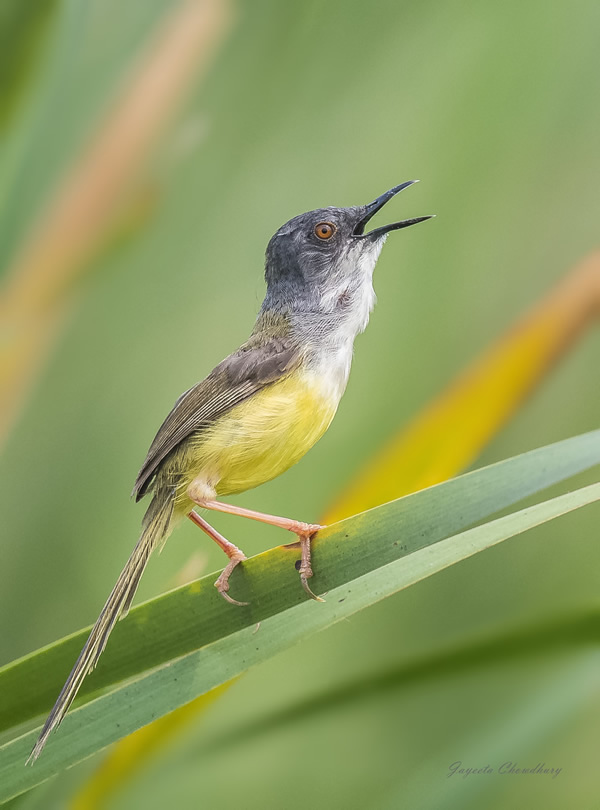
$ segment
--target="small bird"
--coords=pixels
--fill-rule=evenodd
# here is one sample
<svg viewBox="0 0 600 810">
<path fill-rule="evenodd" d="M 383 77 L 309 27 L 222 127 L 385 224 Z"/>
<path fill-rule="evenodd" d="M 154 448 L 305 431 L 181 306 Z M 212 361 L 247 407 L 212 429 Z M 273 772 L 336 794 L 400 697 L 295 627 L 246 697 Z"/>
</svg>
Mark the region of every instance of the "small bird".
<svg viewBox="0 0 600 810">
<path fill-rule="evenodd" d="M 229 603 L 245 605 L 229 595 L 229 578 L 235 567 L 246 559 L 242 551 L 216 531 L 193 507 L 242 516 L 286 529 L 297 535 L 301 553 L 299 572 L 302 586 L 310 597 L 322 601 L 310 590 L 312 537 L 323 527 L 226 504 L 217 498 L 251 489 L 278 476 L 298 461 L 320 438 L 331 423 L 348 381 L 355 337 L 366 328 L 375 300 L 372 279 L 374 268 L 388 234 L 431 218 L 426 216 L 401 221 L 365 232 L 368 221 L 395 195 L 417 181 L 408 181 L 392 188 L 367 205 L 345 208 L 327 207 L 296 216 L 280 228 L 268 243 L 265 268 L 266 294 L 251 335 L 241 347 L 220 363 L 206 378 L 181 395 L 156 434 L 133 488 L 137 501 L 152 490 L 153 496 L 143 519 L 141 535 L 98 618 L 42 730 L 27 762 L 37 759 L 51 733 L 64 718 L 86 675 L 95 667 L 117 620 L 128 612 L 151 552 L 164 543 L 176 523 L 187 516 L 222 548 L 230 560 L 214 586 Z"/>
</svg>

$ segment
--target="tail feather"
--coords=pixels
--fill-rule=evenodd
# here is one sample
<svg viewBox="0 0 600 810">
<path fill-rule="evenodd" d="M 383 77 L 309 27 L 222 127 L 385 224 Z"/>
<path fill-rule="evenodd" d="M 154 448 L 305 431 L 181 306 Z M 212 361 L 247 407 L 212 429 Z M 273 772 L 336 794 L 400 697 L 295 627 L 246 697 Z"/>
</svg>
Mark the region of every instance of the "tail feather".
<svg viewBox="0 0 600 810">
<path fill-rule="evenodd" d="M 173 499 L 171 494 L 157 492 L 152 500 L 144 518 L 141 536 L 120 575 L 95 624 L 43 727 L 38 739 L 27 761 L 33 763 L 39 756 L 53 730 L 59 726 L 76 696 L 86 675 L 93 670 L 106 646 L 110 634 L 119 618 L 126 615 L 131 605 L 143 572 L 153 550 L 165 541 L 169 533 L 173 509 Z"/>
<path fill-rule="evenodd" d="M 123 604 L 121 618 L 125 617 L 129 611 L 139 584 L 142 575 L 152 552 L 157 548 L 161 550 L 168 537 L 173 513 L 173 499 L 171 495 L 164 502 L 154 507 L 154 502 L 160 496 L 156 494 L 144 518 L 142 536 L 147 532 L 153 531 L 153 538 L 152 543 L 148 543 L 142 553 L 136 569 L 133 573 L 128 584 L 127 594 Z"/>
</svg>

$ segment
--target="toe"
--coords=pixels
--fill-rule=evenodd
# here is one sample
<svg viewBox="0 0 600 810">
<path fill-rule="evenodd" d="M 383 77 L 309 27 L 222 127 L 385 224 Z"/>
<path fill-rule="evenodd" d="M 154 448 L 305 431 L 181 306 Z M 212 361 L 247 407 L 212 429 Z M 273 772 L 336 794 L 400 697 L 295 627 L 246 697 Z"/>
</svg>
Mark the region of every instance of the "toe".
<svg viewBox="0 0 600 810">
<path fill-rule="evenodd" d="M 306 575 L 301 574 L 301 580 L 302 586 L 307 594 L 316 601 L 321 602 L 325 602 L 325 600 L 315 594 L 310 587 L 308 583 Z"/>
</svg>

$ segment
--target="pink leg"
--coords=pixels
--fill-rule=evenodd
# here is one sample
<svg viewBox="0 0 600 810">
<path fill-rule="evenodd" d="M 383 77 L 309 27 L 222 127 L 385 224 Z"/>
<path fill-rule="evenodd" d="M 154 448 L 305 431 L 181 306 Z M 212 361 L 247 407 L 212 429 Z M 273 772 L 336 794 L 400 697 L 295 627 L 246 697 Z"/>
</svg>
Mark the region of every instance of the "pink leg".
<svg viewBox="0 0 600 810">
<path fill-rule="evenodd" d="M 314 594 L 308 585 L 308 580 L 313 574 L 311 566 L 311 541 L 313 537 L 323 526 L 316 524 L 310 524 L 264 513 L 214 500 L 194 496 L 194 483 L 188 489 L 188 496 L 200 507 L 222 512 L 247 518 L 271 525 L 279 527 L 292 532 L 299 537 L 301 552 L 301 563 L 299 571 L 302 585 L 307 594 L 317 601 L 324 601 Z M 228 553 L 226 548 L 217 540 L 223 549 Z M 235 549 L 236 547 L 224 540 L 228 545 Z M 191 512 L 188 517 L 197 513 Z M 196 518 L 191 518 L 195 523 Z"/>
<path fill-rule="evenodd" d="M 241 507 L 213 500 L 198 500 L 192 499 L 201 507 L 234 515 L 251 519 L 288 530 L 301 537 L 312 537 L 316 532 L 326 527 L 316 524 L 310 524 Z"/>
<path fill-rule="evenodd" d="M 249 604 L 246 602 L 241 602 L 233 598 L 228 594 L 229 586 L 229 577 L 236 566 L 241 562 L 247 559 L 243 552 L 225 538 L 197 513 L 193 509 L 187 516 L 210 537 L 214 540 L 227 555 L 230 561 L 220 576 L 214 583 L 221 596 L 229 602 L 236 605 L 244 606 Z"/>
</svg>

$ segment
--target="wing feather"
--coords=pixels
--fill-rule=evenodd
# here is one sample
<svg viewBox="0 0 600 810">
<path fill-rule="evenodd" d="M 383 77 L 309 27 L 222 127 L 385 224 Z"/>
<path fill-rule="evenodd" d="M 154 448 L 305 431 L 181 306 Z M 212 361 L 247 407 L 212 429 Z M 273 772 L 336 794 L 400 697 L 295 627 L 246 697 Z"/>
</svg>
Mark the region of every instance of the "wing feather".
<svg viewBox="0 0 600 810">
<path fill-rule="evenodd" d="M 188 390 L 179 398 L 159 429 L 151 445 L 144 463 L 137 477 L 132 494 L 139 500 L 149 491 L 161 462 L 189 435 L 204 428 L 235 406 L 267 385 L 281 379 L 297 367 L 300 361 L 300 354 L 296 345 L 288 339 L 270 338 L 265 342 L 260 335 L 254 335 L 236 352 L 226 358 L 203 380 Z"/>
</svg>

